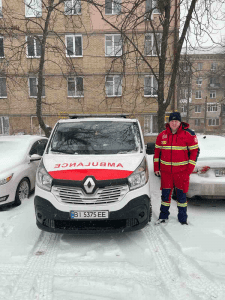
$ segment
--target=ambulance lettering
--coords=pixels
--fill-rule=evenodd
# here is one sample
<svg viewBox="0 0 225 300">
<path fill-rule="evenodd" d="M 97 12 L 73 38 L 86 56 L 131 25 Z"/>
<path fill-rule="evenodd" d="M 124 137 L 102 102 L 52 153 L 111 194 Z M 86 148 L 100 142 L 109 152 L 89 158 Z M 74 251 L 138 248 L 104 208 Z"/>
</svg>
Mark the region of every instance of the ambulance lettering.
<svg viewBox="0 0 225 300">
<path fill-rule="evenodd" d="M 70 163 L 69 167 L 75 167 L 76 165 L 76 163 Z"/>
<path fill-rule="evenodd" d="M 68 167 L 68 163 L 65 163 L 60 166 L 64 168 L 67 167 Z"/>
<path fill-rule="evenodd" d="M 93 176 L 97 180 L 110 180 L 123 178 L 127 178 L 133 171 L 124 169 L 123 163 L 117 162 L 103 162 L 92 161 L 88 162 L 73 162 L 69 163 L 63 162 L 64 163 L 55 164 L 53 168 L 49 173 L 53 178 L 63 180 L 75 180 L 82 181 L 85 177 L 89 176 Z"/>
<path fill-rule="evenodd" d="M 118 168 L 124 168 L 122 164 L 120 163 L 113 163 L 107 162 L 109 163 L 103 162 L 89 162 L 86 164 L 85 164 L 81 162 L 77 163 L 76 162 L 74 163 L 69 163 L 55 164 L 54 168 L 64 168 L 69 167 L 67 168 L 82 167 L 88 167 L 92 166 L 95 167 L 99 166 L 101 167 Z"/>
<path fill-rule="evenodd" d="M 76 166 L 78 167 L 83 166 L 83 163 L 80 163 Z"/>
</svg>

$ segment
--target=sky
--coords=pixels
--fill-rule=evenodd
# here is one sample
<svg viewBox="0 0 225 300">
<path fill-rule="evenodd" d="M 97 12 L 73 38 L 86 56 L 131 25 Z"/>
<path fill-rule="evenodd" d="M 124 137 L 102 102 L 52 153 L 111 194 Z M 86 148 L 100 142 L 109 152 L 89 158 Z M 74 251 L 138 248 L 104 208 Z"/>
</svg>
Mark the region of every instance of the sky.
<svg viewBox="0 0 225 300">
<path fill-rule="evenodd" d="M 199 24 L 197 25 L 196 19 L 194 18 L 191 25 L 187 35 L 192 47 L 188 47 L 191 45 L 189 43 L 187 44 L 184 43 L 184 51 L 186 46 L 192 50 L 192 48 L 197 49 L 202 48 L 200 49 L 208 52 L 215 53 L 221 50 L 221 43 L 225 45 L 225 2 L 221 0 L 214 0 L 212 1 L 198 1 L 197 4 L 198 17 L 201 24 L 201 32 Z M 210 22 L 208 22 L 208 17 L 206 11 L 203 10 L 204 3 L 211 3 L 213 4 L 209 8 L 209 13 L 214 17 L 210 17 Z M 183 4 L 183 9 L 181 9 L 181 19 L 187 14 L 187 10 L 184 8 L 187 2 L 185 1 Z M 198 42 L 200 39 L 200 43 Z"/>
</svg>

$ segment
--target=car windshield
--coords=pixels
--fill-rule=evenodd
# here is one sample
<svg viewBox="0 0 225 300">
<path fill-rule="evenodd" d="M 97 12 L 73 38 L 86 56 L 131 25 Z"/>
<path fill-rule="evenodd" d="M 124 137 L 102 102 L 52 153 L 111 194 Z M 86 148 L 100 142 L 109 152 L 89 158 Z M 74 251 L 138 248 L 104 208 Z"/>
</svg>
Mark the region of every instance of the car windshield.
<svg viewBox="0 0 225 300">
<path fill-rule="evenodd" d="M 118 154 L 133 153 L 140 151 L 142 147 L 139 129 L 137 123 L 131 122 L 99 121 L 80 121 L 82 122 L 59 123 L 53 135 L 49 150 L 53 153 L 62 153 L 78 155 L 87 154 Z"/>
</svg>

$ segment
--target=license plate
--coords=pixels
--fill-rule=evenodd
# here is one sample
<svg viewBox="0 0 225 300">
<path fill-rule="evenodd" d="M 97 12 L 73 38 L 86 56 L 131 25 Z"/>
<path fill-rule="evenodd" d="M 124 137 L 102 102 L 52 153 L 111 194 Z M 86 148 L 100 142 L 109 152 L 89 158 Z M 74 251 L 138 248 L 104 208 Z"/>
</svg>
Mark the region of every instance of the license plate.
<svg viewBox="0 0 225 300">
<path fill-rule="evenodd" d="M 218 177 L 225 177 L 225 169 L 215 169 L 215 176 Z"/>
<path fill-rule="evenodd" d="M 71 219 L 107 219 L 109 216 L 109 212 L 107 211 L 71 211 L 70 213 Z"/>
</svg>

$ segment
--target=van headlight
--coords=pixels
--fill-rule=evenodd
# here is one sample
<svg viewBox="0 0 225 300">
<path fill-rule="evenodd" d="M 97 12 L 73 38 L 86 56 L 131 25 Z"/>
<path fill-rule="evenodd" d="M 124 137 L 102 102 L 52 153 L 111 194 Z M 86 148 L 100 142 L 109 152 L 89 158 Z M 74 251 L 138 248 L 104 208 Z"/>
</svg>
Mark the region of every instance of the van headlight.
<svg viewBox="0 0 225 300">
<path fill-rule="evenodd" d="M 147 165 L 146 158 L 144 158 L 141 163 L 138 167 L 128 178 L 128 179 L 130 190 L 136 189 L 141 187 L 145 185 L 148 180 L 148 169 Z"/>
<path fill-rule="evenodd" d="M 39 187 L 47 191 L 51 191 L 52 181 L 53 180 L 51 176 L 49 175 L 44 166 L 43 161 L 42 159 L 37 170 L 36 177 L 36 182 L 38 186 Z"/>
</svg>

